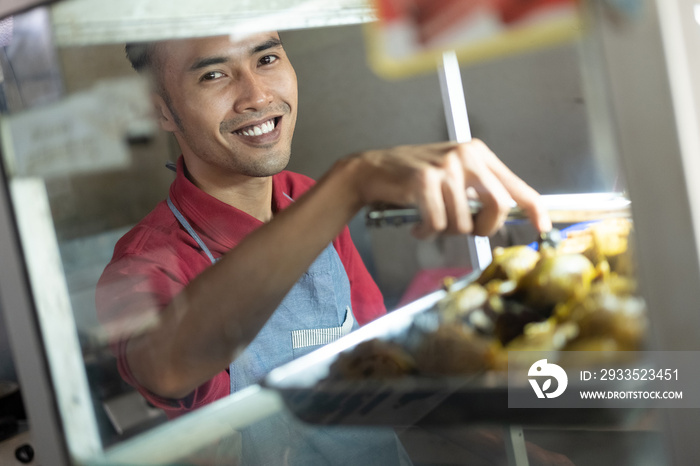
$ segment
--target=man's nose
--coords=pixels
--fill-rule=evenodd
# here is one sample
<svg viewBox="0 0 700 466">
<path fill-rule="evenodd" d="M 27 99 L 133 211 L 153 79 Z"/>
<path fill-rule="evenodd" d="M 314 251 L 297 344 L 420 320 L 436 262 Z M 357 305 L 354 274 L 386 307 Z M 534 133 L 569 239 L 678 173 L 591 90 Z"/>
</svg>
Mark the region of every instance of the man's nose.
<svg viewBox="0 0 700 466">
<path fill-rule="evenodd" d="M 239 91 L 234 104 L 234 110 L 238 113 L 242 113 L 254 111 L 258 111 L 268 106 L 273 101 L 273 95 L 269 86 L 262 77 L 252 72 L 246 72 L 239 75 L 238 87 Z"/>
</svg>

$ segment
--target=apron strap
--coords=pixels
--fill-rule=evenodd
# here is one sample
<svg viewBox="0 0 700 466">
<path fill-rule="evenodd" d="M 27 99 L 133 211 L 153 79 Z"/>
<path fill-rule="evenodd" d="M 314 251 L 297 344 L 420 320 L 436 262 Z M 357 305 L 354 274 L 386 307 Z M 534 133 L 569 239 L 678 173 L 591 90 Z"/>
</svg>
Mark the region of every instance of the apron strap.
<svg viewBox="0 0 700 466">
<path fill-rule="evenodd" d="M 171 211 L 181 225 L 188 233 L 197 243 L 210 260 L 212 264 L 215 264 L 217 261 L 202 240 L 189 223 L 172 202 L 168 195 L 167 203 Z"/>
</svg>

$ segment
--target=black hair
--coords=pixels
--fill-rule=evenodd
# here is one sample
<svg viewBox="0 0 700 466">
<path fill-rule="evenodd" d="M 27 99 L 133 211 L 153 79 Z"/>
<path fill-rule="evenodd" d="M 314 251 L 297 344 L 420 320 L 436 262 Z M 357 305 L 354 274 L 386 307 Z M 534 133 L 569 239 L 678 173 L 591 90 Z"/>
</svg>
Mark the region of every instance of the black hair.
<svg viewBox="0 0 700 466">
<path fill-rule="evenodd" d="M 140 72 L 148 70 L 153 71 L 152 69 L 154 65 L 154 59 L 155 43 L 151 42 L 145 42 L 143 43 L 130 43 L 126 44 L 125 49 L 126 56 L 134 69 L 138 72 Z"/>
<path fill-rule="evenodd" d="M 182 128 L 181 120 L 174 108 L 171 100 L 162 82 L 161 72 L 159 73 L 161 66 L 160 62 L 155 53 L 156 49 L 156 42 L 145 42 L 141 43 L 127 43 L 125 46 L 125 53 L 134 70 L 140 73 L 147 73 L 151 75 L 151 82 L 154 87 L 154 91 L 162 96 L 168 108 L 173 116 L 175 122 L 178 127 Z"/>
</svg>

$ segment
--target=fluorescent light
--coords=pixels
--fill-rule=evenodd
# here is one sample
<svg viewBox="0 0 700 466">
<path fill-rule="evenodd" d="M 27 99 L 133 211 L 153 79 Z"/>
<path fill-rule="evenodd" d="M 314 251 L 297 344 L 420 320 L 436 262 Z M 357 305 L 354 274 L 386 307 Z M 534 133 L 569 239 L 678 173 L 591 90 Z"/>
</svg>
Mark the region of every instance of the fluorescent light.
<svg viewBox="0 0 700 466">
<path fill-rule="evenodd" d="M 700 4 L 695 4 L 694 7 L 694 16 L 697 23 L 700 24 Z"/>
</svg>

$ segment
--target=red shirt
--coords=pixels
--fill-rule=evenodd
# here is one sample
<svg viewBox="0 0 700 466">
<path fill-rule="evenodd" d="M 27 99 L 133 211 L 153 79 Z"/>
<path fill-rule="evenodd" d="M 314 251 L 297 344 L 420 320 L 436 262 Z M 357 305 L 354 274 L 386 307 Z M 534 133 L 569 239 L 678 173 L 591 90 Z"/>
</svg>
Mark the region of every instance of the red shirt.
<svg viewBox="0 0 700 466">
<path fill-rule="evenodd" d="M 228 395 L 230 391 L 229 375 L 226 368 L 184 398 L 177 400 L 162 398 L 139 386 L 128 365 L 126 358 L 126 343 L 130 335 L 147 325 L 186 285 L 211 264 L 210 260 L 188 233 L 181 226 L 163 200 L 154 210 L 119 240 L 115 247 L 113 258 L 104 270 L 97 287 L 96 304 L 99 317 L 110 337 L 117 357 L 119 370 L 124 379 L 139 390 L 151 403 L 163 409 L 169 417 L 174 417 Z M 170 188 L 170 198 L 177 209 L 181 212 L 216 258 L 233 248 L 247 235 L 263 224 L 257 219 L 206 194 L 189 181 L 184 174 L 184 163 L 181 156 L 178 161 L 176 178 Z M 353 313 L 359 324 L 362 325 L 386 313 L 381 293 L 366 269 L 351 239 L 347 227 L 333 242 L 350 281 Z M 284 171 L 273 176 L 273 213 L 283 209 L 293 203 L 287 196 L 295 200 L 314 184 L 313 180 L 300 174 Z"/>
</svg>

